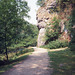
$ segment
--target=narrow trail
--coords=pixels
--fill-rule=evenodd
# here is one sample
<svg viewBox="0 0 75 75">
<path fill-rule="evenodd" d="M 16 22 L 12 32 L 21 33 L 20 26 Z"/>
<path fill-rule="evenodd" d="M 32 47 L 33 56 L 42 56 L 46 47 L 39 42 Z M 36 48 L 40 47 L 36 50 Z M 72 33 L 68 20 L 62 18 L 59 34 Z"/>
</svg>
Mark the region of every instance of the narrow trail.
<svg viewBox="0 0 75 75">
<path fill-rule="evenodd" d="M 13 67 L 13 68 L 9 70 L 2 74 L 3 75 L 51 75 L 51 71 L 52 72 L 49 68 L 48 65 L 49 67 L 49 60 L 48 53 L 46 49 L 34 47 L 34 51 L 35 50 L 31 55 L 29 55 L 27 59 L 18 64 L 14 66 Z"/>
</svg>

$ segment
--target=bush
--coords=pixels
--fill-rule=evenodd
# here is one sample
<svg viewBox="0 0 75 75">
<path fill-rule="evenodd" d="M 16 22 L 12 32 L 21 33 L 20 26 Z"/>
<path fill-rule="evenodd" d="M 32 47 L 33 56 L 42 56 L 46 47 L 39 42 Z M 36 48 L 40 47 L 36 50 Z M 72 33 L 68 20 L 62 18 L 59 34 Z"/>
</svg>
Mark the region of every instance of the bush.
<svg viewBox="0 0 75 75">
<path fill-rule="evenodd" d="M 68 41 L 58 40 L 54 41 L 49 42 L 49 44 L 45 45 L 44 48 L 54 49 L 59 48 L 67 47 L 68 45 Z"/>
<path fill-rule="evenodd" d="M 45 0 L 37 0 L 37 5 L 41 7 L 45 6 Z"/>
<path fill-rule="evenodd" d="M 27 52 L 31 52 L 35 51 L 31 48 L 32 49 L 27 49 L 26 47 L 26 49 L 19 51 L 18 51 L 16 55 L 18 56 L 22 54 L 29 53 Z"/>
<path fill-rule="evenodd" d="M 71 51 L 75 51 L 75 44 L 74 44 L 70 46 L 69 46 Z"/>
<path fill-rule="evenodd" d="M 37 36 L 33 38 L 31 37 L 29 37 L 24 40 L 21 42 L 22 46 L 27 47 L 32 46 L 36 46 L 37 44 Z"/>
<path fill-rule="evenodd" d="M 69 42 L 69 47 L 71 51 L 75 51 L 75 39 L 73 38 L 72 37 L 70 44 Z"/>
<path fill-rule="evenodd" d="M 58 39 L 58 38 L 60 34 L 59 31 L 60 33 L 60 26 L 59 25 L 60 21 L 56 16 L 54 17 L 53 17 L 52 21 L 48 26 L 46 29 L 46 40 L 47 38 L 46 43 L 49 43 L 47 42 L 52 41 Z"/>
<path fill-rule="evenodd" d="M 71 51 L 75 51 L 75 8 L 72 12 L 72 24 L 73 22 L 72 26 L 73 24 L 71 31 L 71 36 L 72 34 L 70 45 L 69 43 L 69 47 Z"/>
<path fill-rule="evenodd" d="M 5 62 L 1 60 L 0 61 L 0 67 L 2 64 L 3 66 Z"/>
</svg>

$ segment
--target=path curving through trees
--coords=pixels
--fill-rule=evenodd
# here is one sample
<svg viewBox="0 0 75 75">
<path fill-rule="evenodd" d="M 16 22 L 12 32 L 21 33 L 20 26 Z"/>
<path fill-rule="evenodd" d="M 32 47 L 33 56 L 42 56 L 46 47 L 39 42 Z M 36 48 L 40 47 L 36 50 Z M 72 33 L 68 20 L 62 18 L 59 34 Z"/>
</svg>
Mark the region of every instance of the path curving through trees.
<svg viewBox="0 0 75 75">
<path fill-rule="evenodd" d="M 13 68 L 9 70 L 2 74 L 3 75 L 51 75 L 52 69 L 51 69 L 47 66 L 49 66 L 49 59 L 47 49 L 40 48 L 34 47 L 33 47 L 35 51 L 30 55 L 29 55 L 27 59 L 14 66 L 13 67 Z"/>
</svg>

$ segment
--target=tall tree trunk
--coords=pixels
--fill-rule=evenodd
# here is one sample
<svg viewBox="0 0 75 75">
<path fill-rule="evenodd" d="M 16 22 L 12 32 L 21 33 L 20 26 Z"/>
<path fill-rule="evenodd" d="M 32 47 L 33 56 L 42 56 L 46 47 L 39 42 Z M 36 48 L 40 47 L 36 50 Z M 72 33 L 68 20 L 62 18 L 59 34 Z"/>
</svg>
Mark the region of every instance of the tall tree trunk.
<svg viewBox="0 0 75 75">
<path fill-rule="evenodd" d="M 8 56 L 7 45 L 5 48 L 6 52 L 6 57 L 8 62 Z"/>
<path fill-rule="evenodd" d="M 5 24 L 5 47 L 6 53 L 5 51 L 7 62 L 8 60 L 8 53 L 7 48 L 7 44 L 6 41 L 7 43 L 7 38 L 6 33 L 7 35 L 7 28 Z"/>
</svg>

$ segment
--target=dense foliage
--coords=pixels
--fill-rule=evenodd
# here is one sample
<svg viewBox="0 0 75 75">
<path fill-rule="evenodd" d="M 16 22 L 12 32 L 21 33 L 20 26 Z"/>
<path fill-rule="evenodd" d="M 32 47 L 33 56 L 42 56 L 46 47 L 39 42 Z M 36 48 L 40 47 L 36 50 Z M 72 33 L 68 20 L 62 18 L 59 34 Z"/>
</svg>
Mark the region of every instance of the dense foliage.
<svg viewBox="0 0 75 75">
<path fill-rule="evenodd" d="M 3 54 L 0 54 L 0 66 L 10 64 L 14 62 L 20 61 L 20 57 L 22 57 L 22 55 L 26 55 L 24 54 L 29 53 L 35 51 L 31 48 L 27 49 L 29 48 L 23 48 L 19 49 L 17 51 L 13 51 L 8 53 L 9 62 L 5 62 L 7 61 L 3 59 L 6 59 Z M 22 58 L 24 59 L 26 58 Z M 3 60 L 4 60 L 4 61 L 3 62 Z M 22 59 L 21 59 L 21 60 L 22 60 Z"/>
<path fill-rule="evenodd" d="M 71 35 L 71 41 L 69 45 L 70 49 L 73 51 L 75 51 L 75 8 L 72 12 L 72 22 Z"/>
<path fill-rule="evenodd" d="M 45 0 L 37 0 L 37 5 L 41 6 L 41 7 L 45 5 Z"/>
<path fill-rule="evenodd" d="M 46 37 L 47 43 L 46 41 L 47 44 L 51 41 L 58 39 L 60 31 L 60 27 L 59 24 L 60 20 L 58 19 L 56 18 L 58 17 L 54 17 L 52 20 L 52 22 L 47 26 L 46 31 Z"/>
<path fill-rule="evenodd" d="M 60 7 L 60 10 L 63 9 L 67 6 L 71 4 L 74 4 L 75 2 L 75 0 L 56 0 Z"/>
<path fill-rule="evenodd" d="M 68 41 L 64 40 L 65 41 L 59 40 L 55 40 L 57 41 L 52 41 L 47 44 L 48 45 L 43 46 L 44 48 L 53 49 L 59 48 L 63 48 L 68 46 Z"/>
<path fill-rule="evenodd" d="M 22 0 L 0 0 L 0 11 L 1 9 L 0 14 L 0 53 L 6 54 L 7 61 L 8 59 L 8 51 L 10 52 L 11 47 L 13 47 L 16 51 L 16 48 L 23 46 L 27 46 L 35 44 L 34 45 L 36 44 L 36 40 L 37 36 L 36 38 L 38 30 L 35 25 L 34 27 L 33 25 L 28 23 L 28 22 L 24 20 L 24 17 L 29 17 L 28 15 L 28 11 L 30 10 L 28 6 L 26 1 Z M 34 42 L 31 42 L 31 38 L 32 40 Z M 35 38 L 35 40 L 32 39 Z"/>
<path fill-rule="evenodd" d="M 68 12 L 69 10 L 71 14 L 67 13 L 69 14 L 66 14 L 67 21 L 65 21 L 65 26 L 68 31 L 68 32 L 71 36 L 71 41 L 69 45 L 69 48 L 73 51 L 75 51 L 75 26 L 74 28 L 75 24 L 75 0 L 57 0 L 57 1 L 59 4 L 62 12 L 66 7 L 68 10 Z M 70 10 L 68 6 L 70 6 L 71 9 Z"/>
</svg>

